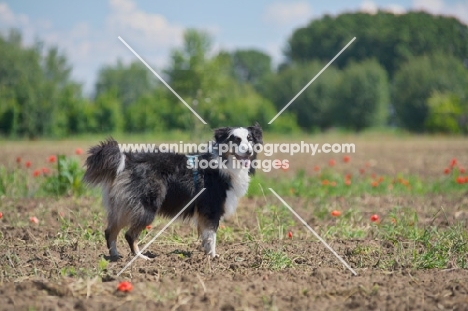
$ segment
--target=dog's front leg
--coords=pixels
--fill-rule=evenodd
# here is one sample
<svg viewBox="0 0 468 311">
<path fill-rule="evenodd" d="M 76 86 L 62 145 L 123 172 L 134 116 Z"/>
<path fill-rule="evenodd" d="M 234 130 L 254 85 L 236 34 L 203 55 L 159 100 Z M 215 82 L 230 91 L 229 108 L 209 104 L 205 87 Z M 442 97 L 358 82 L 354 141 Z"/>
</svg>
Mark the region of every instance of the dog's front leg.
<svg viewBox="0 0 468 311">
<path fill-rule="evenodd" d="M 201 232 L 202 248 L 207 256 L 208 255 L 214 258 L 215 257 L 219 257 L 219 256 L 216 252 L 216 231 L 213 229 L 205 229 Z"/>
</svg>

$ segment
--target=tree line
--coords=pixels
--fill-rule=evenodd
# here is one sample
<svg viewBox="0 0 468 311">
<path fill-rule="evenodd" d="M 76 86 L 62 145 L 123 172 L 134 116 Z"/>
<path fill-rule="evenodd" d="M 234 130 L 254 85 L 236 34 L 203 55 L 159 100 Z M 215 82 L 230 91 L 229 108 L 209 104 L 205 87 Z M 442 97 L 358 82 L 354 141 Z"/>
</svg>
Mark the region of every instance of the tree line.
<svg viewBox="0 0 468 311">
<path fill-rule="evenodd" d="M 322 17 L 293 32 L 287 42 L 285 52 L 286 62 L 273 69 L 271 57 L 260 50 L 243 50 L 212 52 L 213 39 L 205 32 L 192 29 L 185 30 L 183 47 L 173 50 L 163 76 L 176 92 L 203 117 L 210 127 L 248 124 L 258 121 L 267 129 L 278 132 L 321 131 L 336 127 L 357 131 L 373 127 L 397 126 L 415 132 L 468 133 L 468 27 L 454 18 L 435 16 L 420 12 L 412 12 L 401 15 L 380 12 L 374 15 L 353 13 Z M 0 38 L 0 135 L 11 137 L 61 137 L 85 133 L 141 133 L 175 129 L 192 131 L 202 125 L 157 78 L 139 60 L 126 64 L 119 62 L 100 68 L 92 97 L 84 97 L 81 85 L 71 78 L 72 67 L 57 47 L 45 47 L 41 42 L 29 48 L 23 45 L 19 31 L 13 30 Z M 323 67 L 354 35 L 358 39 L 295 100 L 293 104 L 270 125 L 266 125 Z"/>
</svg>

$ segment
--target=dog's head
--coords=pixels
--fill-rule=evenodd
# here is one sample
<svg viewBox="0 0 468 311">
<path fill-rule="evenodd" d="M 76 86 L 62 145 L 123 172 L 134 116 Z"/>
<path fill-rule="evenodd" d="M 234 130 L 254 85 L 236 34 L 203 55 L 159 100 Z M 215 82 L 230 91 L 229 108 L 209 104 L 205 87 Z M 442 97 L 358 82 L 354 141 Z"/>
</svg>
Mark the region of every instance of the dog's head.
<svg viewBox="0 0 468 311">
<path fill-rule="evenodd" d="M 263 144 L 263 134 L 262 129 L 258 123 L 256 123 L 252 126 L 248 127 L 225 127 L 216 129 L 214 135 L 215 141 L 221 157 L 228 158 L 231 156 L 241 162 L 246 167 L 250 167 L 249 173 L 253 174 L 255 170 L 251 165 L 251 161 L 255 160 L 257 155 L 254 146 L 257 144 Z"/>
</svg>

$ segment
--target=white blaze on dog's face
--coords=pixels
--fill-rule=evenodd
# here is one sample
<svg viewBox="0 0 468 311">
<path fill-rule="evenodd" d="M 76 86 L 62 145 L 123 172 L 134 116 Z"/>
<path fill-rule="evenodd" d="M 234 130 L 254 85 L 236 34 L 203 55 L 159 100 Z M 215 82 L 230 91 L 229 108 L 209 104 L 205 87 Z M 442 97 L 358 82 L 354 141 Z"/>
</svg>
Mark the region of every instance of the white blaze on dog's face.
<svg viewBox="0 0 468 311">
<path fill-rule="evenodd" d="M 253 153 L 253 146 L 252 137 L 249 131 L 245 128 L 237 128 L 231 131 L 229 139 L 232 143 L 232 147 L 231 152 L 237 160 L 243 161 L 245 168 L 250 166 L 250 158 Z"/>
</svg>

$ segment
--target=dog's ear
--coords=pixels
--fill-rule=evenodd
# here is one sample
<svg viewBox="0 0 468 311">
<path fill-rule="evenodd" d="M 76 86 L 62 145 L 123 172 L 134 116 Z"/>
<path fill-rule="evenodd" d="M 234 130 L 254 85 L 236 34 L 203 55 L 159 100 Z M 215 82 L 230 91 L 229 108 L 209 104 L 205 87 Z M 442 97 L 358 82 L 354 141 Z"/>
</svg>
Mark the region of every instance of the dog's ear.
<svg viewBox="0 0 468 311">
<path fill-rule="evenodd" d="M 227 140 L 229 136 L 232 129 L 229 127 L 225 127 L 221 128 L 218 128 L 214 130 L 214 137 L 216 142 L 219 143 Z"/>
<path fill-rule="evenodd" d="M 258 122 L 254 122 L 256 123 L 254 125 L 247 128 L 253 137 L 254 143 L 263 144 L 263 132 Z"/>
</svg>

